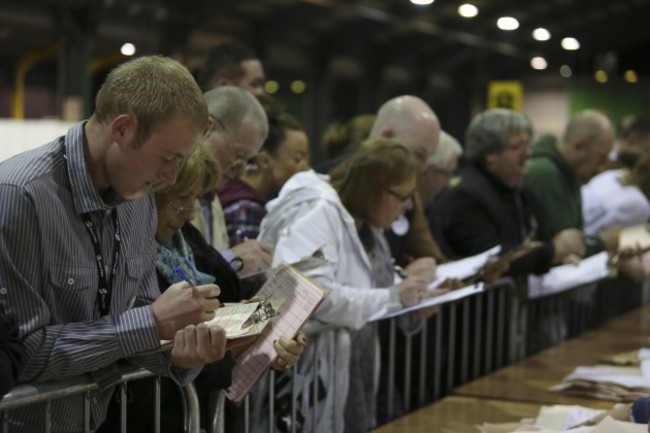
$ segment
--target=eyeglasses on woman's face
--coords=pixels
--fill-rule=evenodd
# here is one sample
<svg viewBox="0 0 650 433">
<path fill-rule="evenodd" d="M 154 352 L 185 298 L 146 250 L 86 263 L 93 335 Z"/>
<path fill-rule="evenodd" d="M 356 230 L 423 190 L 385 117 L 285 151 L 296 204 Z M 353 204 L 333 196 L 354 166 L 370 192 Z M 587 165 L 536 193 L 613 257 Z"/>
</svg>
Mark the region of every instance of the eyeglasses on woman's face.
<svg viewBox="0 0 650 433">
<path fill-rule="evenodd" d="M 390 189 L 385 190 L 391 195 L 399 200 L 399 202 L 403 205 L 409 205 L 413 203 L 413 192 L 407 195 L 404 195 Z"/>
<path fill-rule="evenodd" d="M 193 213 L 198 213 L 202 211 L 204 207 L 200 206 L 188 207 L 177 206 L 173 201 L 169 200 L 168 202 L 170 206 L 177 216 L 181 217 L 185 217 L 188 216 Z"/>
</svg>

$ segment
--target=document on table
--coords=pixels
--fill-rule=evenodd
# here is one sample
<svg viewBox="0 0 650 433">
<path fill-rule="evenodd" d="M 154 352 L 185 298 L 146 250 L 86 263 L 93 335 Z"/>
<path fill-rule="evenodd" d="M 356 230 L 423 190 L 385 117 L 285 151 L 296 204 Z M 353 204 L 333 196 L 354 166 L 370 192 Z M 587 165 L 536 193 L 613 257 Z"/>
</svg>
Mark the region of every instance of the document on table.
<svg viewBox="0 0 650 433">
<path fill-rule="evenodd" d="M 602 252 L 582 260 L 576 265 L 572 264 L 562 265 L 554 267 L 546 274 L 540 276 L 530 275 L 528 278 L 529 290 L 529 298 L 533 299 L 561 292 L 569 289 L 601 280 L 609 276 L 607 265 L 608 256 L 606 252 Z"/>
<path fill-rule="evenodd" d="M 256 295 L 263 299 L 270 297 L 283 300 L 275 317 L 270 318 L 270 324 L 264 328 L 261 335 L 237 357 L 235 366 L 232 373 L 232 384 L 226 391 L 226 396 L 236 402 L 241 401 L 277 357 L 273 344 L 282 336 L 294 337 L 303 325 L 310 317 L 329 293 L 325 289 L 288 264 L 281 264 Z"/>
<path fill-rule="evenodd" d="M 605 400 L 632 402 L 640 397 L 650 394 L 650 360 L 643 360 L 640 365 L 627 367 L 606 365 L 584 366 L 577 367 L 574 371 L 563 379 L 562 383 L 551 387 L 551 391 L 559 392 Z"/>
</svg>

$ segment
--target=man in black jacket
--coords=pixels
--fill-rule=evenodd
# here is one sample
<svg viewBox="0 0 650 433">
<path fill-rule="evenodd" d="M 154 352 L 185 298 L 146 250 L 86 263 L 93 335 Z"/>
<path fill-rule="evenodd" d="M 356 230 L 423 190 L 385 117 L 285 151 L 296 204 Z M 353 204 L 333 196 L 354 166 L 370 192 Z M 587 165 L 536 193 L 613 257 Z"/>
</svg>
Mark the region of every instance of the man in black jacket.
<svg viewBox="0 0 650 433">
<path fill-rule="evenodd" d="M 545 241 L 543 246 L 524 257 L 514 261 L 506 274 L 517 277 L 524 277 L 529 274 L 542 274 L 547 272 L 553 263 L 559 263 L 571 254 L 581 257 L 585 254 L 581 231 L 573 229 L 564 230 L 551 238 L 544 225 L 543 213 L 532 192 L 522 185 L 527 172 L 526 161 L 530 156 L 530 147 L 532 135 L 532 125 L 525 116 L 507 109 L 492 109 L 479 114 L 470 124 L 466 133 L 465 154 L 467 164 L 461 175 L 461 182 L 442 195 L 438 208 L 442 231 L 448 244 L 458 256 L 465 257 L 477 254 L 500 244 L 504 253 L 527 240 Z"/>
</svg>

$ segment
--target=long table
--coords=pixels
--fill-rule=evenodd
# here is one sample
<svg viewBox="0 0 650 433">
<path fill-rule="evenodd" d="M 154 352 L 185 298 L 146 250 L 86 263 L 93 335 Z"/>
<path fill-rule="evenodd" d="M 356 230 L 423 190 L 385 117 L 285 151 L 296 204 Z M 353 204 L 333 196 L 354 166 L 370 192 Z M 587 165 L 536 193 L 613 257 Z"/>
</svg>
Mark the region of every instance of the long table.
<svg viewBox="0 0 650 433">
<path fill-rule="evenodd" d="M 565 395 L 548 391 L 549 387 L 560 382 L 563 378 L 578 366 L 602 363 L 606 357 L 634 350 L 646 346 L 650 346 L 650 337 L 642 331 L 638 331 L 635 325 L 645 321 L 647 307 L 626 314 L 614 323 L 613 329 L 608 328 L 609 322 L 599 329 L 588 332 L 535 355 L 515 364 L 506 367 L 455 389 L 454 393 L 458 395 L 500 399 L 547 404 L 577 404 L 602 409 L 611 408 L 611 402 Z M 629 324 L 633 328 L 626 328 Z"/>
<path fill-rule="evenodd" d="M 523 418 L 535 417 L 539 410 L 539 404 L 491 399 L 481 399 L 469 397 L 450 396 L 399 419 L 374 430 L 374 433 L 464 433 L 477 431 L 475 425 L 487 422 L 498 423 L 518 421 Z"/>
<path fill-rule="evenodd" d="M 577 366 L 601 363 L 606 357 L 650 346 L 650 304 L 608 321 L 601 327 L 490 374 L 455 389 L 454 396 L 448 397 L 379 428 L 374 433 L 411 432 L 429 432 L 456 433 L 476 431 L 474 425 L 486 422 L 514 422 L 527 417 L 535 417 L 541 405 L 558 404 L 580 405 L 597 409 L 611 409 L 615 402 L 578 397 L 550 392 L 549 387 L 558 383 Z"/>
</svg>

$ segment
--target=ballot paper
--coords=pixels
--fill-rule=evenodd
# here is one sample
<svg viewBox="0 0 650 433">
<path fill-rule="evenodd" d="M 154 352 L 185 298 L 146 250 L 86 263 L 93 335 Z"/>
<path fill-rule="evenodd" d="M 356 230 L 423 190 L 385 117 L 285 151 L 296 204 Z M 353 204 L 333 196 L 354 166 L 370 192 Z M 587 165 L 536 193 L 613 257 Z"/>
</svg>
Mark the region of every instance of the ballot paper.
<svg viewBox="0 0 650 433">
<path fill-rule="evenodd" d="M 529 291 L 529 298 L 534 299 L 558 293 L 580 286 L 596 282 L 609 276 L 607 265 L 608 257 L 607 252 L 602 252 L 582 260 L 576 265 L 572 264 L 562 265 L 554 267 L 547 273 L 541 276 L 529 275 L 528 279 Z"/>
<path fill-rule="evenodd" d="M 452 278 L 462 280 L 472 276 L 487 262 L 490 257 L 494 256 L 500 252 L 501 248 L 500 246 L 497 246 L 477 255 L 438 265 L 436 272 L 436 277 L 433 282 L 429 285 L 429 288 L 436 288 L 447 279 Z"/>
<path fill-rule="evenodd" d="M 525 432 L 548 433 L 648 433 L 648 426 L 645 424 L 638 424 L 616 420 L 609 416 L 605 416 L 602 420 L 596 422 L 595 425 L 588 425 L 571 428 L 553 428 L 545 427 L 536 423 L 531 424 L 528 422 L 495 424 L 496 423 L 485 423 L 476 426 L 479 432 L 484 433 L 506 433 Z"/>
<path fill-rule="evenodd" d="M 614 366 L 608 365 L 580 366 L 564 378 L 561 383 L 551 387 L 551 391 L 604 400 L 630 402 L 650 394 L 650 360 L 642 360 L 639 366 Z"/>
</svg>

